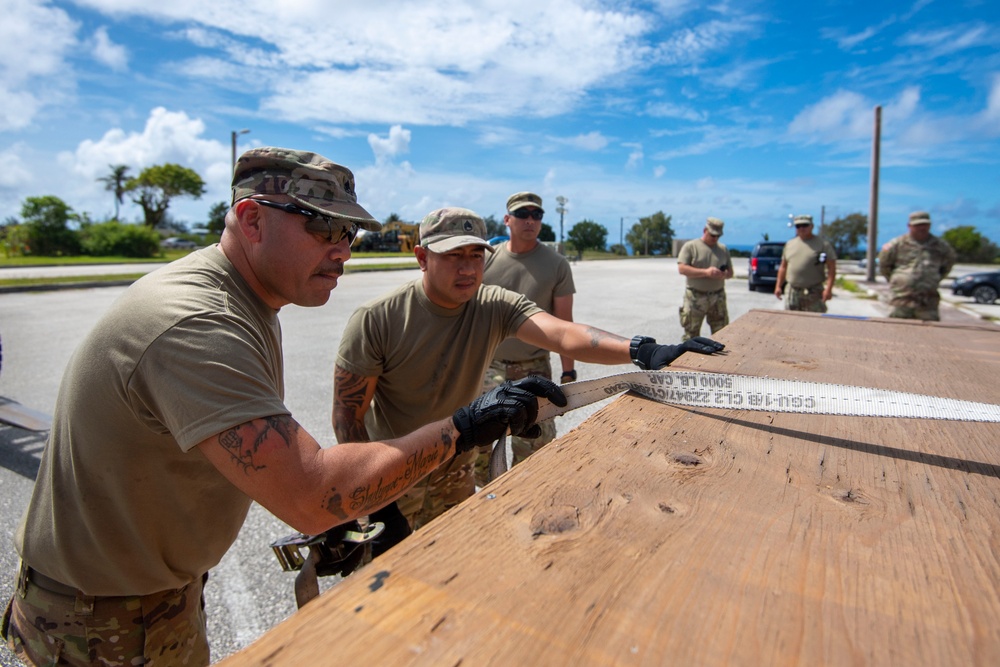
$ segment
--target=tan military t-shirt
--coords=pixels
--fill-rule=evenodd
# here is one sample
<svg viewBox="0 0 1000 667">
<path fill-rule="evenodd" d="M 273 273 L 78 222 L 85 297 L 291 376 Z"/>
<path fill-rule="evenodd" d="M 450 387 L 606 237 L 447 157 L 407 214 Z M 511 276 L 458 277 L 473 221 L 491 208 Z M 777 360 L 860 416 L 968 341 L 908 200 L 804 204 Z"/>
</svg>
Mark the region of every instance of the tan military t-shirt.
<svg viewBox="0 0 1000 667">
<path fill-rule="evenodd" d="M 821 237 L 813 235 L 810 239 L 806 240 L 796 237 L 789 240 L 783 248 L 782 259 L 787 262 L 786 279 L 790 285 L 800 288 L 808 288 L 825 282 L 827 275 L 825 262 L 830 259 L 836 260 L 836 254 L 833 245 Z"/>
<path fill-rule="evenodd" d="M 93 596 L 140 595 L 184 587 L 216 565 L 236 539 L 251 500 L 221 475 L 194 446 L 209 437 L 258 417 L 290 414 L 283 402 L 283 367 L 278 313 L 259 300 L 216 246 L 192 254 L 138 280 L 110 308 L 74 353 L 60 386 L 52 427 L 29 506 L 15 537 L 15 546 L 27 564 L 46 575 Z"/>
<path fill-rule="evenodd" d="M 504 242 L 487 258 L 483 284 L 498 285 L 523 295 L 547 312 L 553 313 L 553 298 L 575 294 L 575 287 L 569 263 L 562 255 L 540 242 L 531 250 L 525 253 L 512 253 Z M 501 343 L 494 355 L 495 360 L 524 361 L 549 356 L 549 351 L 525 343 L 515 338 L 508 338 Z"/>
<path fill-rule="evenodd" d="M 678 257 L 678 264 L 686 264 L 693 267 L 705 269 L 713 266 L 722 269 L 731 266 L 731 259 L 727 247 L 719 241 L 715 247 L 711 247 L 700 238 L 688 241 L 682 247 Z M 701 292 L 712 292 L 724 289 L 725 283 L 724 279 L 695 278 L 687 277 L 687 286 Z"/>
<path fill-rule="evenodd" d="M 377 440 L 400 437 L 434 421 L 450 416 L 481 393 L 483 375 L 498 344 L 505 338 L 514 334 L 523 322 L 542 310 L 521 295 L 493 285 L 482 285 L 475 298 L 456 309 L 446 309 L 431 302 L 424 292 L 421 279 L 417 279 L 376 300 L 362 306 L 353 313 L 344 331 L 337 357 L 337 365 L 356 375 L 378 378 L 372 406 L 365 415 L 365 425 L 370 438 Z"/>
</svg>

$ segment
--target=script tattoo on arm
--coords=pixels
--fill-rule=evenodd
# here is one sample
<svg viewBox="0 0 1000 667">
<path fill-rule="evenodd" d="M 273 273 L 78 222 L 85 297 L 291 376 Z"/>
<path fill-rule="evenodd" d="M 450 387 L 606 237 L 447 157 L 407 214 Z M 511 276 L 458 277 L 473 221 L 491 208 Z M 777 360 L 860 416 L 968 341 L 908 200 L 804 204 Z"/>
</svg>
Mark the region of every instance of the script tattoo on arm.
<svg viewBox="0 0 1000 667">
<path fill-rule="evenodd" d="M 440 440 L 429 444 L 412 453 L 406 460 L 404 468 L 393 476 L 381 477 L 367 484 L 356 487 L 346 498 L 337 488 L 332 488 L 323 500 L 323 508 L 342 524 L 354 516 L 369 514 L 395 500 L 416 482 L 447 461 L 454 452 L 452 432 L 446 427 L 440 432 Z"/>
<path fill-rule="evenodd" d="M 217 435 L 219 443 L 237 465 L 243 468 L 244 473 L 256 472 L 267 467 L 259 461 L 258 455 L 268 440 L 283 445 L 287 450 L 296 438 L 299 427 L 298 423 L 288 415 L 277 415 L 254 420 L 229 429 Z"/>
<path fill-rule="evenodd" d="M 371 397 L 371 378 L 357 375 L 335 365 L 334 378 L 335 386 L 333 412 L 334 431 L 339 443 L 352 442 L 366 442 L 370 439 L 364 424 L 364 415 L 368 408 Z"/>
</svg>

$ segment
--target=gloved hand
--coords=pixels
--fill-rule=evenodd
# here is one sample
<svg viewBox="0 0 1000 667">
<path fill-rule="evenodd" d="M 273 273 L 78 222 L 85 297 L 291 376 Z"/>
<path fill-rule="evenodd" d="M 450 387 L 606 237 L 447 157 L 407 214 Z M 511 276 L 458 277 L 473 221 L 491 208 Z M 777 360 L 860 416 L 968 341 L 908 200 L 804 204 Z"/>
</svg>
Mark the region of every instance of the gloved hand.
<svg viewBox="0 0 1000 667">
<path fill-rule="evenodd" d="M 369 515 L 369 520 L 373 522 L 380 522 L 384 524 L 385 528 L 382 534 L 372 540 L 372 558 L 377 557 L 396 544 L 400 542 L 413 532 L 407 520 L 400 510 L 397 503 L 393 502 Z"/>
<path fill-rule="evenodd" d="M 667 366 L 678 358 L 685 352 L 689 351 L 704 354 L 712 354 L 723 350 L 725 345 L 705 337 L 698 336 L 685 341 L 677 345 L 664 345 L 653 343 L 646 343 L 638 347 L 636 355 L 642 366 L 651 370 L 657 370 Z"/>
<path fill-rule="evenodd" d="M 460 453 L 482 445 L 487 445 L 500 438 L 508 427 L 512 435 L 529 438 L 538 437 L 542 432 L 536 423 L 538 411 L 537 397 L 542 395 L 560 408 L 568 403 L 560 387 L 548 379 L 537 376 L 529 376 L 513 382 L 506 382 L 477 398 L 469 406 L 461 408 L 454 413 L 453 422 L 460 434 L 455 449 Z"/>
</svg>

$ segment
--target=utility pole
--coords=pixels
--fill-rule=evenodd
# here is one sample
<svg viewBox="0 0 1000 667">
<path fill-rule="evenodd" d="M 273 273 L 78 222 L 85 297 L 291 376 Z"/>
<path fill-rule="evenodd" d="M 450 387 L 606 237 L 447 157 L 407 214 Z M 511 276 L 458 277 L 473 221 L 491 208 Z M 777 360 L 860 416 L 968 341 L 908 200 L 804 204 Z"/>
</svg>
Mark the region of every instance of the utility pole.
<svg viewBox="0 0 1000 667">
<path fill-rule="evenodd" d="M 231 172 L 235 172 L 235 166 L 237 158 L 237 136 L 243 134 L 250 133 L 249 129 L 244 128 L 240 130 L 231 132 Z"/>
<path fill-rule="evenodd" d="M 563 237 L 564 215 L 567 210 L 565 206 L 568 202 L 568 198 L 561 196 L 557 196 L 556 200 L 559 205 L 556 210 L 560 215 L 560 234 L 559 238 L 560 246 L 562 246 L 563 241 Z"/>
<path fill-rule="evenodd" d="M 871 173 L 870 205 L 869 212 L 866 257 L 866 281 L 875 282 L 875 248 L 877 241 L 878 200 L 880 158 L 880 140 L 881 106 L 875 106 L 874 111 L 874 120 L 872 154 Z"/>
<path fill-rule="evenodd" d="M 624 217 L 621 217 L 620 226 L 620 240 L 619 245 L 623 247 L 624 247 L 623 242 L 623 229 Z"/>
</svg>

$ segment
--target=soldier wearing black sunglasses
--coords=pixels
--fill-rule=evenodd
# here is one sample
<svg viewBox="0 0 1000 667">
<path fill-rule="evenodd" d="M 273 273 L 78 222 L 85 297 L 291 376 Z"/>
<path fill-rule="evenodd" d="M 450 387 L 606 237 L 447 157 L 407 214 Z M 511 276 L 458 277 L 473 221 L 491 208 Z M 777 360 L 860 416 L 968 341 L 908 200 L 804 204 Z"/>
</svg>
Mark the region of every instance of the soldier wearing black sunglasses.
<svg viewBox="0 0 1000 667">
<path fill-rule="evenodd" d="M 289 214 L 306 216 L 306 230 L 336 245 L 346 238 L 350 247 L 359 232 L 359 224 L 354 221 L 343 219 L 336 219 L 296 205 L 291 203 L 280 203 L 267 200 L 254 198 L 253 200 L 259 204 L 284 211 Z"/>
<path fill-rule="evenodd" d="M 500 245 L 495 253 L 487 257 L 483 284 L 494 284 L 524 295 L 548 313 L 567 321 L 573 321 L 573 298 L 575 287 L 569 262 L 558 252 L 538 241 L 544 212 L 541 196 L 531 192 L 519 192 L 508 198 L 504 220 L 510 235 L 510 240 Z M 495 353 L 484 379 L 484 389 L 490 389 L 505 381 L 518 380 L 531 374 L 552 379 L 552 370 L 549 351 L 511 338 L 503 342 Z M 541 435 L 535 439 L 512 438 L 513 461 L 515 466 L 556 437 L 555 421 L 540 422 Z M 561 355 L 561 383 L 577 380 L 574 358 Z M 475 470 L 477 484 L 483 486 L 488 480 L 488 452 L 483 451 L 477 459 Z"/>
</svg>

